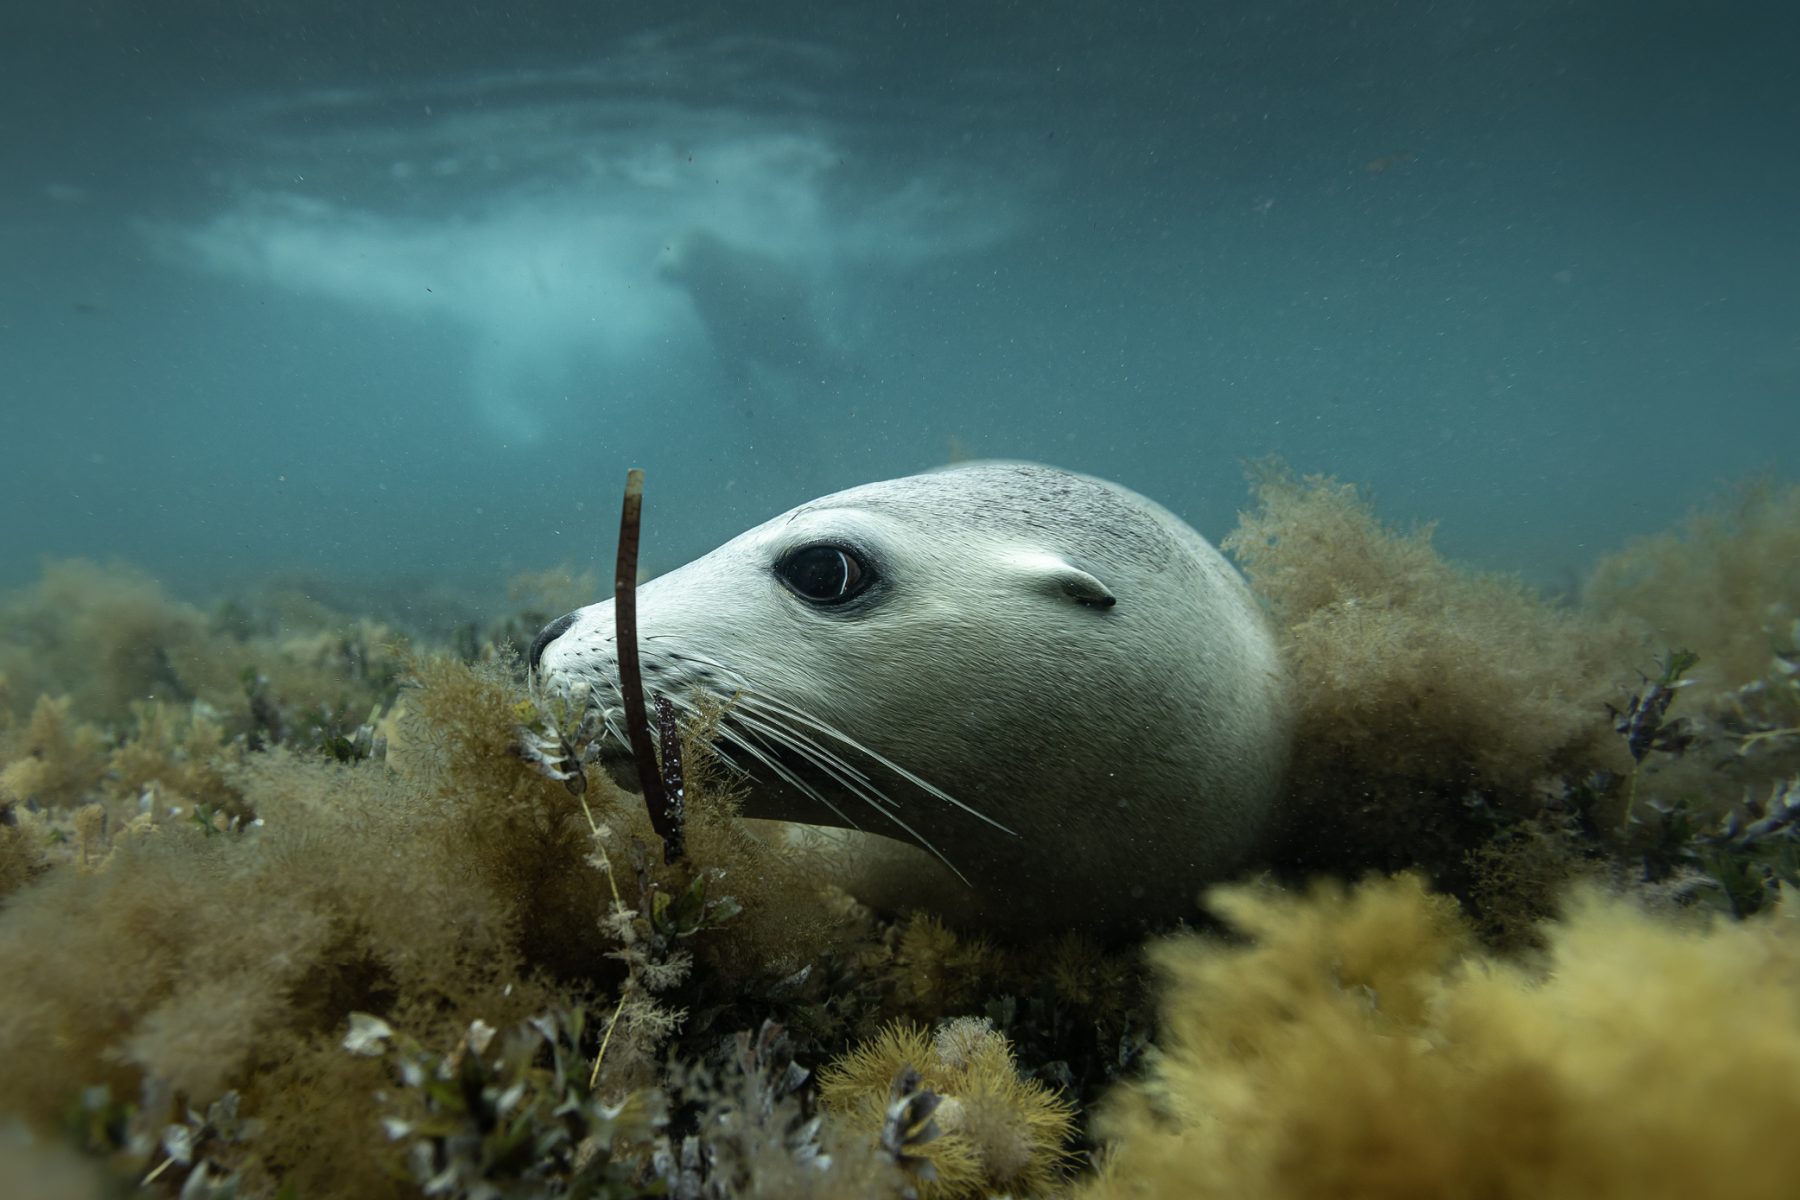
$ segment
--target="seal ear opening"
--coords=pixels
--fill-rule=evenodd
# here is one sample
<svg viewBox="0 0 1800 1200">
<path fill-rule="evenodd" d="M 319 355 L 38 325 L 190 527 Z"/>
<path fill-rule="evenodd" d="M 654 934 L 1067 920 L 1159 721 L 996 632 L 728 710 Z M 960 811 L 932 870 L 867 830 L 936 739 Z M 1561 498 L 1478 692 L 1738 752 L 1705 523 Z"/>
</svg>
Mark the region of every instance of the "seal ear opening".
<svg viewBox="0 0 1800 1200">
<path fill-rule="evenodd" d="M 1084 606 L 1102 609 L 1112 608 L 1118 599 L 1099 578 L 1052 554 L 1029 554 L 1015 557 L 1015 565 L 1037 590 L 1056 598 L 1073 601 Z"/>
</svg>

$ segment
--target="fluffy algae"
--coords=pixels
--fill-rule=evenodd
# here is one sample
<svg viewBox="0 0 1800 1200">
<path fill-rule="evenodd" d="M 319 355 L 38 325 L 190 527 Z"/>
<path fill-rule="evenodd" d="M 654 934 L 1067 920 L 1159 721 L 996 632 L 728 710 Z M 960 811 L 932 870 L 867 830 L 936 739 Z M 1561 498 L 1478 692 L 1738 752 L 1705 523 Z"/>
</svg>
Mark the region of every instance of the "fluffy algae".
<svg viewBox="0 0 1800 1200">
<path fill-rule="evenodd" d="M 0 609 L 0 1185 L 78 1196 L 107 1178 L 162 1195 L 1001 1195 L 1638 1195 L 1791 1193 L 1800 1173 L 1780 1134 L 1800 1113 L 1800 992 L 1788 885 L 1800 879 L 1800 672 L 1790 538 L 1796 491 L 1766 489 L 1604 564 L 1580 608 L 1547 603 L 1514 580 L 1470 573 L 1440 559 L 1425 532 L 1384 527 L 1352 487 L 1268 469 L 1231 545 L 1270 607 L 1304 704 L 1293 835 L 1261 883 L 1216 892 L 1191 932 L 1141 948 L 1060 937 L 1007 945 L 920 913 L 872 913 L 814 844 L 756 836 L 735 818 L 731 787 L 692 730 L 688 861 L 662 865 L 639 803 L 595 771 L 577 796 L 517 754 L 523 688 L 501 638 L 534 627 L 536 608 L 425 650 L 373 621 L 294 602 L 193 609 L 134 572 L 63 563 Z M 1692 673 L 1658 674 L 1676 647 L 1701 655 Z M 1645 730 L 1652 683 L 1671 689 Z"/>
<path fill-rule="evenodd" d="M 1788 1133 L 1800 1116 L 1800 923 L 1790 904 L 1746 922 L 1654 917 L 1627 901 L 1589 891 L 1571 897 L 1565 918 L 1548 926 L 1543 957 L 1525 964 L 1481 953 L 1452 903 L 1407 877 L 1315 887 L 1306 897 L 1249 888 L 1219 890 L 1210 904 L 1242 941 L 1188 937 L 1160 943 L 1151 952 L 1162 982 L 1162 1049 L 1144 1079 L 1119 1089 L 1103 1106 L 1098 1125 L 1111 1147 L 1101 1172 L 1075 1193 L 1084 1200 L 1166 1195 L 1303 1198 L 1546 1197 L 1786 1197 L 1800 1184 L 1800 1147 Z"/>
</svg>

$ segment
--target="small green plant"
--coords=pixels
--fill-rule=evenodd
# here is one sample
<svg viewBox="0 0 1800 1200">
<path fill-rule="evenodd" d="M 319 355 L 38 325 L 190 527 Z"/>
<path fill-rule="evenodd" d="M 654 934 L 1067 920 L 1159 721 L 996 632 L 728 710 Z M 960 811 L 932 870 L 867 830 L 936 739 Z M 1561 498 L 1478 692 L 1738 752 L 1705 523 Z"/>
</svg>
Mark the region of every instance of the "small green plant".
<svg viewBox="0 0 1800 1200">
<path fill-rule="evenodd" d="M 384 1131 L 400 1147 L 406 1173 L 429 1195 L 484 1200 L 549 1196 L 588 1197 L 670 1196 L 678 1200 L 727 1200 L 732 1196 L 802 1194 L 828 1173 L 847 1186 L 822 1193 L 886 1197 L 898 1190 L 878 1154 L 828 1148 L 823 1124 L 802 1090 L 811 1073 L 796 1062 L 784 1028 L 770 1020 L 729 1040 L 718 1068 L 673 1060 L 666 1083 L 633 1089 L 615 1104 L 603 1101 L 587 1081 L 581 1047 L 588 1030 L 583 1009 L 555 1009 L 502 1031 L 475 1021 L 448 1055 L 425 1049 L 375 1016 L 354 1013 L 344 1047 L 353 1053 L 386 1058 L 397 1086 L 382 1095 Z"/>
<path fill-rule="evenodd" d="M 309 739 L 327 757 L 338 763 L 350 765 L 371 759 L 382 760 L 386 753 L 386 738 L 376 732 L 382 713 L 382 705 L 377 704 L 359 721 L 350 711 L 348 701 L 340 700 L 333 708 L 319 703 L 303 711 L 299 723 L 308 733 Z"/>
<path fill-rule="evenodd" d="M 83 1153 L 110 1159 L 115 1167 L 138 1177 L 140 1190 L 160 1189 L 157 1194 L 178 1194 L 184 1200 L 231 1200 L 238 1195 L 241 1166 L 260 1127 L 258 1122 L 240 1117 L 240 1096 L 230 1090 L 201 1111 L 186 1107 L 179 1119 L 155 1127 L 160 1114 L 169 1114 L 173 1102 L 167 1081 L 146 1080 L 142 1104 L 119 1100 L 103 1085 L 83 1089 L 65 1112 L 62 1127 L 65 1138 Z"/>
<path fill-rule="evenodd" d="M 1662 661 L 1658 678 L 1653 681 L 1646 680 L 1647 690 L 1633 696 L 1624 711 L 1608 706 L 1618 732 L 1626 738 L 1628 750 L 1635 762 L 1641 762 L 1652 749 L 1679 756 L 1691 743 L 1692 739 L 1681 719 L 1667 720 L 1666 715 L 1677 690 L 1692 682 L 1684 677 L 1698 662 L 1698 655 L 1684 649 L 1671 650 Z"/>
<path fill-rule="evenodd" d="M 369 1014 L 353 1014 L 344 1047 L 354 1053 L 384 1056 L 392 1068 L 397 1087 L 384 1095 L 383 1129 L 400 1150 L 405 1170 L 427 1195 L 482 1200 L 552 1195 L 572 1197 L 636 1197 L 643 1193 L 635 1182 L 652 1145 L 667 1123 L 666 1100 L 656 1091 L 633 1092 L 618 1104 L 604 1104 L 591 1088 L 581 1047 L 586 1015 L 578 1008 L 545 1013 L 499 1032 L 479 1020 L 471 1024 L 460 1043 L 447 1055 L 429 1050 Z"/>
<path fill-rule="evenodd" d="M 1617 731 L 1623 737 L 1634 764 L 1626 783 L 1627 794 L 1621 829 L 1628 829 L 1633 821 L 1639 771 L 1644 760 L 1652 751 L 1678 756 L 1684 753 L 1694 739 L 1682 718 L 1668 719 L 1667 714 L 1678 690 L 1692 682 L 1684 677 L 1698 661 L 1698 656 L 1685 649 L 1672 650 L 1662 662 L 1659 676 L 1641 692 L 1633 695 L 1624 710 L 1607 705 Z"/>
<path fill-rule="evenodd" d="M 109 1088 L 101 1085 L 83 1088 L 63 1113 L 62 1131 L 69 1141 L 84 1152 L 100 1155 L 112 1155 L 133 1145 L 133 1126 L 138 1108 L 132 1103 L 114 1098 Z M 147 1145 L 140 1148 L 147 1153 Z"/>
<path fill-rule="evenodd" d="M 250 750 L 257 751 L 282 743 L 285 731 L 285 725 L 278 705 L 271 695 L 269 678 L 252 665 L 244 667 L 239 678 L 247 700 L 249 719 L 248 742 Z"/>
<path fill-rule="evenodd" d="M 1785 633 L 1785 644 L 1775 648 L 1764 676 L 1739 688 L 1728 697 L 1719 718 L 1719 726 L 1738 741 L 1738 753 L 1746 757 L 1790 753 L 1800 746 L 1800 619 L 1796 619 Z"/>
<path fill-rule="evenodd" d="M 743 1030 L 730 1039 L 730 1055 L 720 1069 L 672 1063 L 670 1091 L 681 1117 L 679 1124 L 694 1131 L 659 1148 L 652 1161 L 659 1182 L 675 1200 L 721 1200 L 738 1195 L 805 1195 L 821 1177 L 835 1169 L 836 1186 L 825 1193 L 882 1197 L 888 1189 L 856 1186 L 854 1167 L 872 1167 L 879 1182 L 893 1182 L 873 1154 L 860 1164 L 846 1148 L 828 1149 L 822 1118 L 814 1114 L 805 1088 L 812 1072 L 797 1063 L 785 1028 L 767 1019 L 755 1035 Z"/>
<path fill-rule="evenodd" d="M 628 973 L 595 1058 L 589 1083 L 598 1086 L 603 1067 L 612 1066 L 617 1077 L 630 1079 L 647 1071 L 658 1044 L 679 1026 L 686 1013 L 664 1006 L 654 996 L 684 982 L 693 968 L 693 955 L 681 944 L 700 933 L 720 926 L 741 912 L 741 904 L 731 895 L 709 900 L 707 893 L 713 876 L 707 872 L 698 873 L 678 894 L 669 893 L 650 877 L 648 851 L 641 841 L 633 839 L 628 851 L 638 884 L 636 907 L 629 906 L 615 894 L 611 910 L 601 922 L 619 946 L 610 955 L 626 964 Z M 609 1062 L 608 1055 L 621 1028 L 627 1035 Z"/>
<path fill-rule="evenodd" d="M 572 795 L 581 796 L 586 793 L 587 779 L 584 763 L 597 753 L 596 743 L 604 731 L 602 710 L 595 704 L 575 705 L 562 695 L 520 701 L 513 710 L 520 721 L 515 732 L 514 753 L 549 778 L 562 782 Z"/>
<path fill-rule="evenodd" d="M 193 808 L 189 820 L 200 829 L 204 837 L 210 838 L 220 831 L 215 823 L 216 811 L 213 806 L 202 803 L 196 803 Z"/>
<path fill-rule="evenodd" d="M 1653 879 L 1670 877 L 1683 870 L 1696 874 L 1708 886 L 1702 897 L 1739 918 L 1762 910 L 1776 899 L 1782 886 L 1800 889 L 1800 775 L 1772 785 L 1764 794 L 1752 793 L 1720 819 L 1702 821 L 1685 801 L 1658 807 L 1657 839 L 1645 855 L 1647 873 Z"/>
</svg>

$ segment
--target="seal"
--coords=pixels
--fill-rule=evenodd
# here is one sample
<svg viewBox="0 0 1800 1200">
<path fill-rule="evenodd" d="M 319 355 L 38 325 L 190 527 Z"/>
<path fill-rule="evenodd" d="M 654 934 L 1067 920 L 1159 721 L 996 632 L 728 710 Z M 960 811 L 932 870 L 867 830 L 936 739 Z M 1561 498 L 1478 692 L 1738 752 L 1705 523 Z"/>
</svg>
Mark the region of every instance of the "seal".
<svg viewBox="0 0 1800 1200">
<path fill-rule="evenodd" d="M 990 926 L 1119 928 L 1191 915 L 1200 889 L 1249 861 L 1273 834 L 1291 739 L 1292 706 L 1273 637 L 1256 598 L 1224 556 L 1176 516 L 1126 487 L 1026 462 L 980 462 L 852 488 L 796 507 L 637 590 L 639 641 L 645 687 L 694 712 L 698 696 L 724 706 L 715 741 L 721 756 L 750 782 L 744 815 L 888 833 L 926 848 L 965 885 L 951 917 Z M 534 688 L 599 708 L 609 731 L 602 756 L 624 755 L 611 600 L 569 613 L 543 629 L 528 653 Z"/>
</svg>

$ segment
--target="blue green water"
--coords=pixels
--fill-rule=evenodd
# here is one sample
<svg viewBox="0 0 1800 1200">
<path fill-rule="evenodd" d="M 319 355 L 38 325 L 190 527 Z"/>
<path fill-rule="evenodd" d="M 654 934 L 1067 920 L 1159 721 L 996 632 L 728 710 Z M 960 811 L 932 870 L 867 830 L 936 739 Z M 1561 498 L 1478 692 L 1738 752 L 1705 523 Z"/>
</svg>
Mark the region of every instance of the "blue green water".
<svg viewBox="0 0 1800 1200">
<path fill-rule="evenodd" d="M 1116 478 L 1164 501 L 1216 539 L 1245 499 L 1241 462 L 1271 454 L 1369 486 L 1387 517 L 1436 521 L 1450 553 L 1558 587 L 1623 538 L 1661 528 L 1724 483 L 1761 471 L 1792 479 L 1800 427 L 1800 11 L 1790 4 L 1349 3 L 603 5 L 563 4 L 6 5 L 0 28 L 0 471 L 0 586 L 29 581 L 42 557 L 122 558 L 191 594 L 285 570 L 360 581 L 425 579 L 480 595 L 519 569 L 606 559 L 625 467 L 649 469 L 647 565 L 671 567 L 760 518 L 821 492 L 974 454 L 1033 458 Z"/>
</svg>

